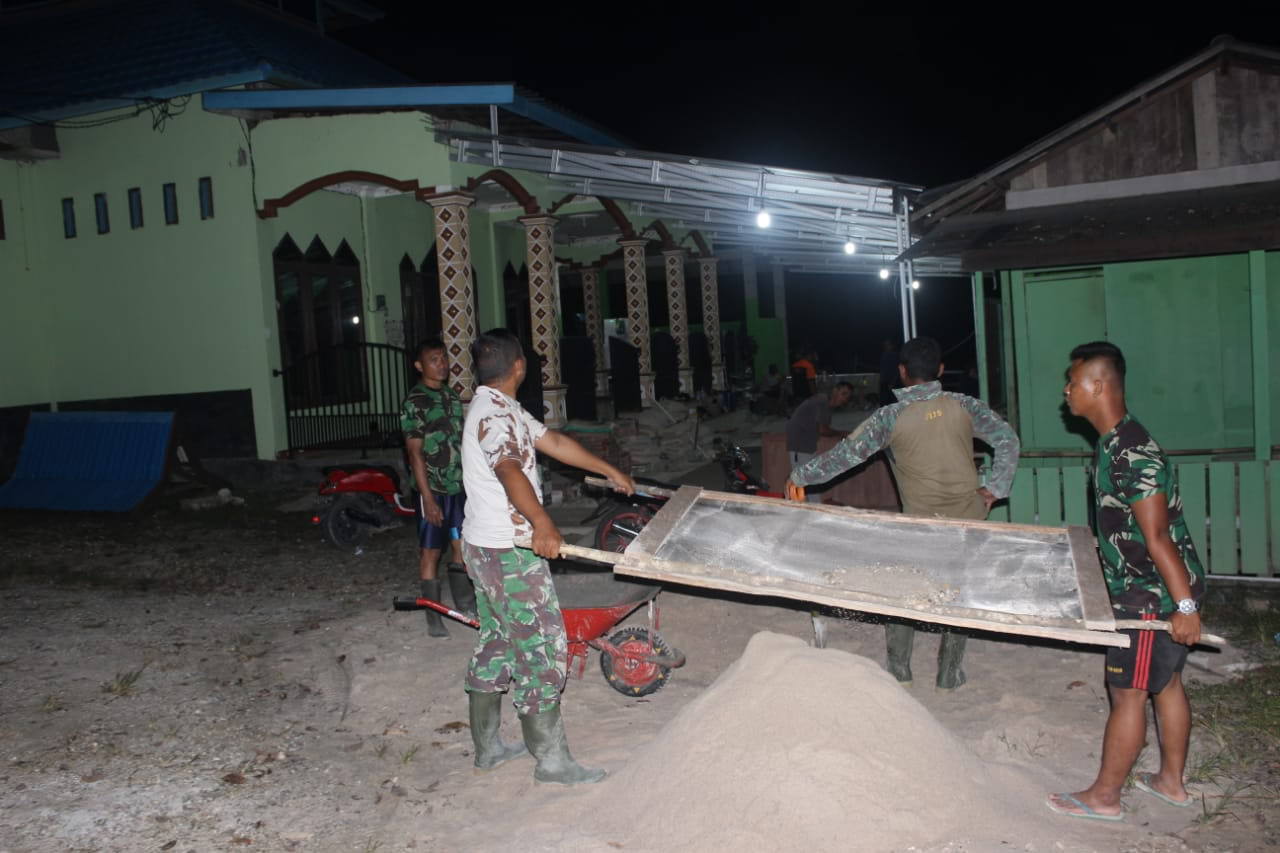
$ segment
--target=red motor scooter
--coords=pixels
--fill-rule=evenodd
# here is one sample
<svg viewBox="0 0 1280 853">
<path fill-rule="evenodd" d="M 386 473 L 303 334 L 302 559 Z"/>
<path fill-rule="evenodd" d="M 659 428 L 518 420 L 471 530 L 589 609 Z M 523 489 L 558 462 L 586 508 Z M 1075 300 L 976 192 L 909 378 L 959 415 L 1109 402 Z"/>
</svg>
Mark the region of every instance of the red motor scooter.
<svg viewBox="0 0 1280 853">
<path fill-rule="evenodd" d="M 403 526 L 404 519 L 416 516 L 413 504 L 406 504 L 400 493 L 400 475 L 392 466 L 359 464 L 324 467 L 325 480 L 319 488 L 320 504 L 312 518 L 313 525 L 319 526 L 326 539 L 337 546 L 345 548 L 357 545 L 373 534 Z"/>
</svg>

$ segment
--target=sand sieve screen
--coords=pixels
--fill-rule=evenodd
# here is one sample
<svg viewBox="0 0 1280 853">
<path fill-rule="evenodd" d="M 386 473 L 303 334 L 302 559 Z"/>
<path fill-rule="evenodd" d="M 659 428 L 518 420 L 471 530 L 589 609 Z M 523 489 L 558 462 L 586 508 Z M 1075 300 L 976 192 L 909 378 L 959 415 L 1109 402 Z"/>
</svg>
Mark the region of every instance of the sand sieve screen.
<svg viewBox="0 0 1280 853">
<path fill-rule="evenodd" d="M 820 511 L 780 501 L 743 502 L 715 499 L 703 494 L 691 505 L 651 555 L 657 560 L 719 569 L 768 582 L 783 580 L 815 585 L 855 600 L 878 599 L 915 609 L 964 608 L 1054 620 L 1083 619 L 1072 553 L 1066 530 L 934 522 L 883 513 L 850 514 Z"/>
</svg>

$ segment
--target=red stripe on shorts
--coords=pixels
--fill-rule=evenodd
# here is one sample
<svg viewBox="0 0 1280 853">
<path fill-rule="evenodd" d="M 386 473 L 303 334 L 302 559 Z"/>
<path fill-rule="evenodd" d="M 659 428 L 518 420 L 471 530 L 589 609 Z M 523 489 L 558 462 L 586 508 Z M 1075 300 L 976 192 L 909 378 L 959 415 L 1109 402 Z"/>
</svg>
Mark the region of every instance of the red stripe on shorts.
<svg viewBox="0 0 1280 853">
<path fill-rule="evenodd" d="M 1147 690 L 1150 682 L 1150 672 L 1155 636 L 1155 631 L 1141 630 L 1139 637 L 1138 653 L 1136 657 L 1134 677 L 1132 687 L 1138 689 Z M 1155 618 L 1153 614 L 1143 614 L 1143 621 L 1149 621 Z"/>
</svg>

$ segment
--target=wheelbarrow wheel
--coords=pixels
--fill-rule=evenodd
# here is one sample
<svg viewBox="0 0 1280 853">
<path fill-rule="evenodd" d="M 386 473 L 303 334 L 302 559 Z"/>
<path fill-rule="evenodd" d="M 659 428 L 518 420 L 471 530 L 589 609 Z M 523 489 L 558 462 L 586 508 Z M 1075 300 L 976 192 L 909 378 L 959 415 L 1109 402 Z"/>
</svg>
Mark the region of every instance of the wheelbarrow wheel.
<svg viewBox="0 0 1280 853">
<path fill-rule="evenodd" d="M 650 654 L 665 657 L 674 657 L 671 649 L 662 637 L 655 631 L 652 636 L 653 642 L 651 651 L 649 630 L 641 627 L 628 627 L 616 631 L 608 641 L 621 652 L 616 657 L 607 652 L 601 652 L 600 665 L 604 677 L 611 687 L 625 695 L 636 697 L 650 695 L 663 687 L 669 679 L 671 671 L 670 667 L 663 667 L 645 660 Z"/>
</svg>

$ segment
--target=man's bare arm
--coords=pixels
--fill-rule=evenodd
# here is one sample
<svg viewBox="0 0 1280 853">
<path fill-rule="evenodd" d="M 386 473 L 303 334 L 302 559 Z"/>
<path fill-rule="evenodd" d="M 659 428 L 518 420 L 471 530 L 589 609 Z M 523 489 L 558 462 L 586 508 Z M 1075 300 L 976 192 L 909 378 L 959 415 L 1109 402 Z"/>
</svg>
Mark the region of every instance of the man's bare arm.
<svg viewBox="0 0 1280 853">
<path fill-rule="evenodd" d="M 531 483 L 524 473 L 519 463 L 512 459 L 503 459 L 495 466 L 494 473 L 503 487 L 511 504 L 528 519 L 533 528 L 533 550 L 540 556 L 547 558 L 558 558 L 563 540 L 560 532 L 543 507 Z"/>
<path fill-rule="evenodd" d="M 421 497 L 424 517 L 431 525 L 440 526 L 444 520 L 442 510 L 436 502 L 429 487 L 428 470 L 422 453 L 423 439 L 409 436 L 405 441 L 405 445 L 414 479 L 415 484 Z"/>
<path fill-rule="evenodd" d="M 609 479 L 615 490 L 629 495 L 634 493 L 635 485 L 631 477 L 604 460 L 586 450 L 579 442 L 556 430 L 547 430 L 535 443 L 536 449 L 566 464 L 599 474 Z"/>
<path fill-rule="evenodd" d="M 1188 570 L 1169 534 L 1167 498 L 1163 493 L 1157 493 L 1131 504 L 1146 544 L 1147 548 L 1170 595 L 1174 601 L 1192 597 Z M 1190 646 L 1199 641 L 1201 629 L 1199 613 L 1185 614 L 1176 611 L 1170 618 L 1171 629 L 1170 633 L 1175 641 Z"/>
</svg>

